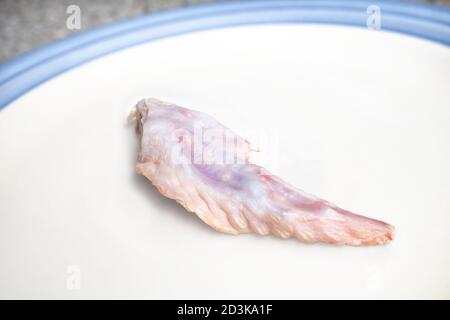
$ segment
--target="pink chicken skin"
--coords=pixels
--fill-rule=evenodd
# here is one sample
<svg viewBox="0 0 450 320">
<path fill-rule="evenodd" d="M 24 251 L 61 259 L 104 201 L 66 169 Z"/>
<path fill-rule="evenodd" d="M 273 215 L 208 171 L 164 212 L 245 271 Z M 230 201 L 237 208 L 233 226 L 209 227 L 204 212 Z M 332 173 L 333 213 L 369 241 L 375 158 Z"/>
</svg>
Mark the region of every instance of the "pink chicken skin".
<svg viewBox="0 0 450 320">
<path fill-rule="evenodd" d="M 293 237 L 303 242 L 310 243 L 318 242 L 356 246 L 385 244 L 392 240 L 394 235 L 394 227 L 384 222 L 350 212 L 292 186 L 272 174 L 262 167 L 249 162 L 249 157 L 252 151 L 249 142 L 240 137 L 211 117 L 203 113 L 151 98 L 140 101 L 130 115 L 130 119 L 136 121 L 136 130 L 140 143 L 140 148 L 136 172 L 148 178 L 162 195 L 175 200 L 187 210 L 193 212 L 202 220 L 217 231 L 233 234 L 253 232 L 262 235 L 272 234 L 284 239 Z"/>
</svg>

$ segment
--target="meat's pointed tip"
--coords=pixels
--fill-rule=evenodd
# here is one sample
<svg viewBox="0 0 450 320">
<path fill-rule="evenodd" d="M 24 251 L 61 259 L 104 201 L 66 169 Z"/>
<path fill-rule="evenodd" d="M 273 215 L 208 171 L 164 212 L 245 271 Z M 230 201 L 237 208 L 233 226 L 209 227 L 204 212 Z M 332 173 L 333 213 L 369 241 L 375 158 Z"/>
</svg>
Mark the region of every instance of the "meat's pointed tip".
<svg viewBox="0 0 450 320">
<path fill-rule="evenodd" d="M 375 236 L 372 242 L 368 243 L 368 245 L 384 245 L 388 244 L 394 239 L 395 235 L 395 226 L 385 222 L 381 222 L 384 226 L 384 231 L 381 235 Z"/>
<path fill-rule="evenodd" d="M 394 240 L 395 236 L 395 226 L 388 224 L 387 226 L 387 230 L 386 239 L 387 237 L 386 243 L 388 243 L 393 240 Z"/>
<path fill-rule="evenodd" d="M 365 246 L 382 245 L 386 245 L 388 244 L 394 239 L 395 235 L 395 226 L 392 225 L 381 221 L 384 225 L 382 232 L 377 232 L 372 236 L 365 239 L 355 239 L 354 243 L 349 243 L 349 245 L 354 246 Z"/>
</svg>

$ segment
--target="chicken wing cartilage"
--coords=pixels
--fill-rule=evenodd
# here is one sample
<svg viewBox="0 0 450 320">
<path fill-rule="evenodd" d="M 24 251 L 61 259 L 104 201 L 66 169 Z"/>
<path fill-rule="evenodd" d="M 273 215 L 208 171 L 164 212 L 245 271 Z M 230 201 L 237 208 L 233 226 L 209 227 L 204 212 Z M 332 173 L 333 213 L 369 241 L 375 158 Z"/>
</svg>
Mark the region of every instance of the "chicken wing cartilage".
<svg viewBox="0 0 450 320">
<path fill-rule="evenodd" d="M 252 151 L 249 143 L 208 115 L 155 99 L 147 99 L 139 102 L 130 116 L 136 123 L 136 131 L 140 140 L 140 149 L 136 171 L 149 179 L 162 195 L 175 200 L 216 230 L 233 234 L 253 232 L 263 235 L 271 234 L 283 238 L 293 237 L 304 242 L 320 242 L 358 246 L 363 245 L 384 244 L 393 239 L 394 227 L 386 223 L 349 212 L 292 186 L 272 174 L 260 166 L 250 163 L 249 158 Z"/>
</svg>

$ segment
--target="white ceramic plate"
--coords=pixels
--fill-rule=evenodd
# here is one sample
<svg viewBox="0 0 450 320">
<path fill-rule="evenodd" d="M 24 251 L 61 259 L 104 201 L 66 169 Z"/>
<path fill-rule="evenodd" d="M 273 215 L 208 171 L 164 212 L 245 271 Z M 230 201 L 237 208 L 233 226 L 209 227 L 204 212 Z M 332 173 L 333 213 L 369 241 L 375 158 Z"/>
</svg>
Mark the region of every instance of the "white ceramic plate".
<svg viewBox="0 0 450 320">
<path fill-rule="evenodd" d="M 39 86 L 21 93 L 6 91 L 4 81 L 2 94 L 15 98 L 0 114 L 0 298 L 266 298 L 450 298 L 450 90 L 450 49 L 446 45 L 408 35 L 343 26 L 312 24 L 267 23 L 263 25 L 238 26 L 194 32 L 145 43 L 106 55 L 42 82 L 51 75 L 41 76 Z M 389 222 L 396 226 L 396 239 L 387 246 L 358 248 L 303 244 L 296 241 L 250 235 L 232 236 L 216 232 L 172 201 L 161 197 L 147 180 L 133 172 L 138 146 L 133 128 L 125 123 L 127 114 L 139 99 L 151 96 L 206 112 L 245 137 L 253 137 L 269 157 L 258 160 L 276 174 L 293 184 L 350 210 Z M 46 63 L 37 60 L 22 68 L 25 75 Z M 74 49 L 63 54 L 76 55 Z"/>
</svg>

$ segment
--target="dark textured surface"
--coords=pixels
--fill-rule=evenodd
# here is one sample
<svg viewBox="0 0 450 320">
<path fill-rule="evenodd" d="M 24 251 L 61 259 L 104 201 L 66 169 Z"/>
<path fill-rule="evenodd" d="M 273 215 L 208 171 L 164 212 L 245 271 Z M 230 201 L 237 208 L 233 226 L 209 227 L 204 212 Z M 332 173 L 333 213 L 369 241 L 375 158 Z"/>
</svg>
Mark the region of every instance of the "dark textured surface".
<svg viewBox="0 0 450 320">
<path fill-rule="evenodd" d="M 0 63 L 4 63 L 20 54 L 75 33 L 89 29 L 93 27 L 125 18 L 163 10 L 171 8 L 182 7 L 198 3 L 219 2 L 216 0 L 0 0 Z M 69 5 L 78 5 L 81 10 L 81 30 L 69 30 L 66 26 L 67 15 L 66 10 Z M 450 0 L 421 1 L 430 2 L 442 6 L 450 6 Z"/>
</svg>

